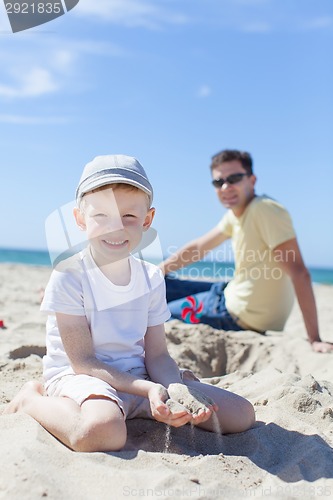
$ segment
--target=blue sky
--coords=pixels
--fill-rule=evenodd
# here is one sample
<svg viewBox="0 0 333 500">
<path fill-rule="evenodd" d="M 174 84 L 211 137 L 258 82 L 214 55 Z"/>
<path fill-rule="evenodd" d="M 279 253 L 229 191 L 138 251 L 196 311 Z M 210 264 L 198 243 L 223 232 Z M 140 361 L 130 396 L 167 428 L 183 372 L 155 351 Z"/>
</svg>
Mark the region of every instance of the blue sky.
<svg viewBox="0 0 333 500">
<path fill-rule="evenodd" d="M 46 248 L 45 220 L 52 211 L 72 200 L 83 166 L 96 155 L 118 153 L 136 156 L 144 166 L 155 189 L 156 218 L 154 222 L 164 253 L 213 228 L 225 210 L 218 202 L 210 182 L 209 164 L 211 155 L 224 148 L 244 149 L 252 152 L 257 178 L 257 194 L 270 194 L 290 210 L 306 264 L 333 268 L 332 194 L 333 174 L 333 3 L 328 0 L 81 0 L 74 9 L 50 23 L 19 33 L 12 34 L 2 2 L 0 6 L 0 112 L 1 190 L 0 247 Z"/>
</svg>

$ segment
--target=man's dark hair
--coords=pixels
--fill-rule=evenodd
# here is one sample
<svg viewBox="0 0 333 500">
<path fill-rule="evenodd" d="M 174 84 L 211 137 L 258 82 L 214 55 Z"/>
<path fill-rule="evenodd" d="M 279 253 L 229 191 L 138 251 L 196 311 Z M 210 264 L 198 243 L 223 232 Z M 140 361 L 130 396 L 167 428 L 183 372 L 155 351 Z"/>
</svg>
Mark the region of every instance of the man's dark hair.
<svg viewBox="0 0 333 500">
<path fill-rule="evenodd" d="M 237 160 L 242 164 L 242 166 L 248 175 L 253 175 L 253 168 L 252 170 L 253 163 L 251 155 L 247 152 L 236 150 L 232 150 L 226 149 L 212 156 L 212 161 L 210 166 L 211 170 L 212 170 L 222 163 Z"/>
</svg>

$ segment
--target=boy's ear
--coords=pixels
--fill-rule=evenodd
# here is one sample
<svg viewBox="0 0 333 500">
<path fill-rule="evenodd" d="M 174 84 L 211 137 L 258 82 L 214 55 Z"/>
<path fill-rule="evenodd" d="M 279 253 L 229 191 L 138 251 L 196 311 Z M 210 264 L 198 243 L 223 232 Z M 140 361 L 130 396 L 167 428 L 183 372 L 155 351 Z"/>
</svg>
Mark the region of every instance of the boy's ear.
<svg viewBox="0 0 333 500">
<path fill-rule="evenodd" d="M 84 217 L 80 209 L 76 207 L 73 210 L 73 214 L 75 218 L 76 222 L 76 223 L 81 230 L 86 230 L 86 226 Z"/>
<path fill-rule="evenodd" d="M 143 226 L 143 230 L 146 231 L 148 230 L 152 223 L 155 215 L 155 208 L 150 208 L 145 218 L 145 220 Z"/>
</svg>

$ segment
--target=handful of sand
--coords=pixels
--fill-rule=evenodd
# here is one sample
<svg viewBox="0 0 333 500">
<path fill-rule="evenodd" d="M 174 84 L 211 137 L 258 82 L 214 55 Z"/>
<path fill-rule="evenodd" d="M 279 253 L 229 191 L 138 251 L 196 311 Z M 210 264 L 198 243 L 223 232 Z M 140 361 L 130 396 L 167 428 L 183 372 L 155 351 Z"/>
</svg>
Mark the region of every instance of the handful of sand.
<svg viewBox="0 0 333 500">
<path fill-rule="evenodd" d="M 166 402 L 167 405 L 171 412 L 174 413 L 185 410 L 184 408 L 192 414 L 198 414 L 200 410 L 204 410 L 215 404 L 212 400 L 200 392 L 186 385 L 178 383 L 173 383 L 168 387 L 168 391 L 170 398 Z"/>
</svg>

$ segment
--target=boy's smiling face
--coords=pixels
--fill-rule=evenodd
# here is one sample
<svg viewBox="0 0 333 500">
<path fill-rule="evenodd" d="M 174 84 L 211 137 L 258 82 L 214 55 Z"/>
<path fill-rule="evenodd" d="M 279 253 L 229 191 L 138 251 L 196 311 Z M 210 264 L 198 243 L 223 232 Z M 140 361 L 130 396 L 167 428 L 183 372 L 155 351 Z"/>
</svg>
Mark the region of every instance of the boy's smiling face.
<svg viewBox="0 0 333 500">
<path fill-rule="evenodd" d="M 82 200 L 80 209 L 74 209 L 74 216 L 79 227 L 87 232 L 87 236 L 91 244 L 92 254 L 97 265 L 105 265 L 128 257 L 130 252 L 140 243 L 142 235 L 151 225 L 155 212 L 155 208 L 149 208 L 147 196 L 144 192 L 131 186 L 119 185 L 109 187 L 86 194 Z"/>
</svg>

